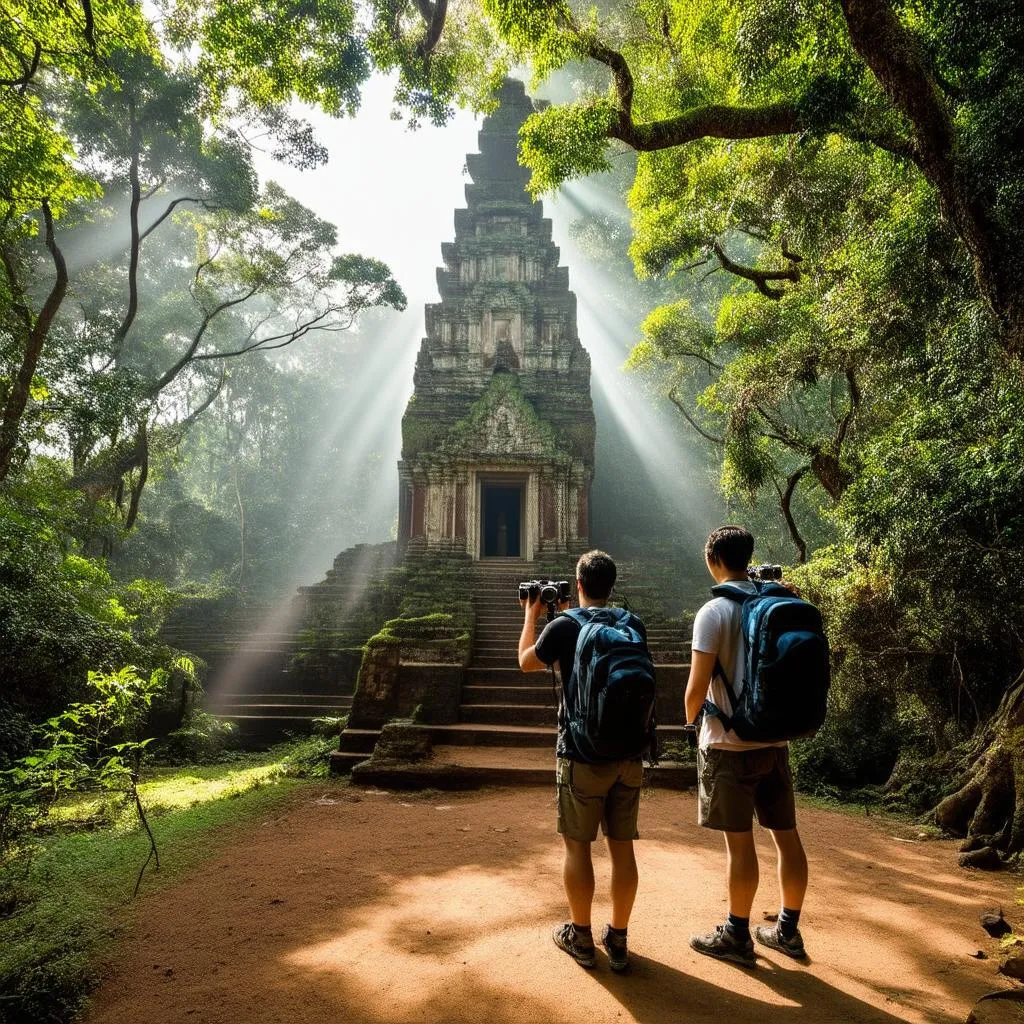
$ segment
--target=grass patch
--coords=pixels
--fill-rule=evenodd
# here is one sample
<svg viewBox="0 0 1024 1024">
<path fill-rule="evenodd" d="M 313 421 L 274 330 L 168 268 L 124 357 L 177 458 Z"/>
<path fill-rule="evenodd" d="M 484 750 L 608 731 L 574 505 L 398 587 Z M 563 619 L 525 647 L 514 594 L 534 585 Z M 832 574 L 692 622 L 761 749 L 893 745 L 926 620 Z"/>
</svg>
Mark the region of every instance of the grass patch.
<svg viewBox="0 0 1024 1024">
<path fill-rule="evenodd" d="M 120 809 L 101 826 L 85 832 L 81 826 L 110 811 L 100 801 L 87 798 L 63 805 L 28 865 L 12 865 L 0 878 L 0 1024 L 63 1024 L 73 1018 L 98 980 L 98 961 L 107 943 L 122 930 L 138 872 L 148 852 L 148 841 L 132 815 Z M 143 893 L 170 882 L 210 857 L 225 829 L 264 817 L 306 784 L 301 777 L 320 774 L 308 769 L 326 757 L 329 741 L 314 738 L 288 744 L 231 764 L 151 770 L 140 788 L 160 850 L 161 871 L 148 871 L 141 887 Z"/>
</svg>

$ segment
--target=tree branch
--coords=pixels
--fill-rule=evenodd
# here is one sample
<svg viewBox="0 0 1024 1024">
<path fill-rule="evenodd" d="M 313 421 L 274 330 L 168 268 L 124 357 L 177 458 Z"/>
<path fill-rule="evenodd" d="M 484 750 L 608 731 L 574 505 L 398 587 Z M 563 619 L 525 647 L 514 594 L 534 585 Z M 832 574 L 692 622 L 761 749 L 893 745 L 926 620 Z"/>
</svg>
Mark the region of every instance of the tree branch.
<svg viewBox="0 0 1024 1024">
<path fill-rule="evenodd" d="M 414 0 L 416 6 L 426 25 L 426 34 L 416 47 L 416 55 L 421 58 L 426 58 L 433 52 L 440 40 L 445 23 L 448 4 L 448 0 L 434 0 L 433 4 L 425 0 Z"/>
<path fill-rule="evenodd" d="M 248 301 L 258 291 L 258 285 L 253 285 L 247 292 L 232 299 L 223 301 L 209 313 L 205 314 L 201 323 L 184 354 L 152 385 L 149 391 L 150 395 L 156 395 L 173 381 L 185 366 L 193 360 L 205 334 L 214 318 L 229 309 Z"/>
<path fill-rule="evenodd" d="M 170 202 L 167 207 L 153 223 L 140 233 L 139 240 L 142 241 L 147 237 L 168 218 L 179 205 L 186 202 L 195 203 L 202 206 L 206 209 L 211 209 L 211 206 L 206 203 L 203 199 L 194 197 L 180 197 Z M 144 198 L 148 198 L 153 194 L 151 193 Z"/>
<path fill-rule="evenodd" d="M 609 137 L 620 140 L 636 150 L 646 152 L 670 148 L 705 138 L 715 138 L 727 140 L 760 138 L 800 133 L 803 129 L 794 104 L 783 102 L 759 107 L 746 107 L 712 104 L 691 109 L 672 118 L 639 124 L 634 123 L 631 114 L 620 110 L 618 118 L 609 130 Z"/>
<path fill-rule="evenodd" d="M 984 196 L 965 179 L 958 151 L 954 118 L 940 88 L 923 59 L 916 37 L 900 20 L 886 0 L 840 0 L 853 47 L 874 74 L 887 98 L 912 124 L 920 170 L 935 189 L 942 214 L 950 221 L 972 258 L 980 290 L 1002 326 L 1008 329 L 1010 348 L 1016 352 L 1024 348 L 1024 309 L 1019 296 L 1019 264 Z"/>
<path fill-rule="evenodd" d="M 21 53 L 14 54 L 24 71 L 20 77 L 12 79 L 0 79 L 0 86 L 16 88 L 22 96 L 39 68 L 42 51 L 41 42 L 33 41 L 33 55 L 27 62 Z"/>
<path fill-rule="evenodd" d="M 810 467 L 806 465 L 798 469 L 787 478 L 787 484 L 784 491 L 776 480 L 776 486 L 780 499 L 780 507 L 789 530 L 790 536 L 798 551 L 798 560 L 800 564 L 806 563 L 807 545 L 798 528 L 791 509 L 791 502 L 797 486 L 801 478 L 809 471 Z"/>
<path fill-rule="evenodd" d="M 695 420 L 680 400 L 675 389 L 669 391 L 667 398 L 673 403 L 693 429 L 701 436 L 707 440 L 719 445 L 724 445 L 724 438 L 714 436 L 702 428 Z"/>
<path fill-rule="evenodd" d="M 141 130 L 138 122 L 134 95 L 130 95 L 128 99 L 131 153 L 129 167 L 129 177 L 131 198 L 129 208 L 130 238 L 128 278 L 129 299 L 125 313 L 112 341 L 112 348 L 115 355 L 119 355 L 137 313 L 139 297 L 138 288 L 138 275 L 142 237 L 140 233 L 139 212 L 142 199 L 139 172 L 141 153 Z"/>
<path fill-rule="evenodd" d="M 860 403 L 861 397 L 861 392 L 852 367 L 848 366 L 845 372 L 845 376 L 849 393 L 849 404 L 846 412 L 838 425 L 834 441 L 835 452 L 839 453 Z"/>
<path fill-rule="evenodd" d="M 351 327 L 353 320 L 342 323 L 323 325 L 326 317 L 340 310 L 332 308 L 287 332 L 261 339 L 249 345 L 227 352 L 212 352 L 195 355 L 192 360 L 196 362 L 206 360 L 225 359 L 238 357 L 253 351 L 270 351 L 285 347 L 300 339 L 314 330 L 337 332 L 347 330 Z"/>
<path fill-rule="evenodd" d="M 138 480 L 132 485 L 129 507 L 124 526 L 126 531 L 130 531 L 134 526 L 138 515 L 141 496 L 148 477 L 149 463 L 148 435 L 145 416 L 142 417 L 139 427 L 137 444 L 141 451 L 139 467 L 140 471 Z"/>
<path fill-rule="evenodd" d="M 213 403 L 221 392 L 227 380 L 227 372 L 222 370 L 219 380 L 210 393 L 197 408 L 192 411 L 185 419 L 174 425 L 173 430 L 176 436 L 183 436 L 192 425 Z"/>
<path fill-rule="evenodd" d="M 793 433 L 786 424 L 782 423 L 772 416 L 761 406 L 755 404 L 754 407 L 757 412 L 771 428 L 775 432 L 763 431 L 764 436 L 770 439 L 775 440 L 792 450 L 799 452 L 805 455 L 813 455 L 815 451 L 814 446 Z"/>
<path fill-rule="evenodd" d="M 712 247 L 723 269 L 732 274 L 752 282 L 763 295 L 777 301 L 786 294 L 782 289 L 771 287 L 767 282 L 787 280 L 795 283 L 800 280 L 800 271 L 796 261 L 790 257 L 790 266 L 787 270 L 775 271 L 760 270 L 737 263 L 730 258 L 719 241 L 712 241 Z"/>
<path fill-rule="evenodd" d="M 633 119 L 632 110 L 634 91 L 633 76 L 623 55 L 569 22 L 566 27 L 575 33 L 588 56 L 612 70 L 619 115 L 607 134 L 638 151 L 654 151 L 681 145 L 704 138 L 717 138 L 726 140 L 760 138 L 802 133 L 810 127 L 803 122 L 796 102 L 786 101 L 754 107 L 713 104 L 693 108 L 675 117 L 637 124 Z M 918 162 L 918 151 L 913 143 L 886 130 L 857 125 L 837 124 L 831 129 L 853 140 L 872 144 L 902 158 Z"/>
</svg>

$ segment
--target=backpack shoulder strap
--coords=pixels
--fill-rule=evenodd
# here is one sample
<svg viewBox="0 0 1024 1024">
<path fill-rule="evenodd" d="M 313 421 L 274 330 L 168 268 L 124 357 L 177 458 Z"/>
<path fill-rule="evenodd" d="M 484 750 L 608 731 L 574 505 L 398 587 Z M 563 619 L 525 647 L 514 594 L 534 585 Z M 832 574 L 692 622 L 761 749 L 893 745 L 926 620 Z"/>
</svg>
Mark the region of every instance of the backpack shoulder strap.
<svg viewBox="0 0 1024 1024">
<path fill-rule="evenodd" d="M 754 585 L 758 588 L 756 592 L 752 592 L 733 582 L 725 582 L 711 587 L 710 591 L 713 596 L 726 598 L 742 605 L 749 599 L 759 596 L 762 592 L 762 586 L 755 581 Z"/>
<path fill-rule="evenodd" d="M 718 584 L 711 588 L 712 596 L 721 597 L 734 601 L 742 607 L 747 601 L 760 595 L 761 587 L 757 583 L 757 592 L 751 592 L 733 583 L 726 583 Z M 732 729 L 732 718 L 709 699 L 705 700 L 701 710 L 706 717 L 718 717 L 727 732 Z M 712 679 L 716 675 L 721 677 L 734 704 L 738 698 L 732 684 L 719 659 L 716 658 Z"/>
</svg>

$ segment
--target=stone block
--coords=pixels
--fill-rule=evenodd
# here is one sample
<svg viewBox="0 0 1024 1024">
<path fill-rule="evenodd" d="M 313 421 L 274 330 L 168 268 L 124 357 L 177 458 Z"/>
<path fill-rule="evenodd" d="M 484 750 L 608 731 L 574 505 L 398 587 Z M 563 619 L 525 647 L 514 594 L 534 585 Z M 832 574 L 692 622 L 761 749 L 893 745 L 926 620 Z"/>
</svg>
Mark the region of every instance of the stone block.
<svg viewBox="0 0 1024 1024">
<path fill-rule="evenodd" d="M 415 762 L 429 759 L 433 754 L 431 737 L 429 731 L 406 719 L 400 719 L 385 724 L 375 746 L 371 760 Z"/>
</svg>

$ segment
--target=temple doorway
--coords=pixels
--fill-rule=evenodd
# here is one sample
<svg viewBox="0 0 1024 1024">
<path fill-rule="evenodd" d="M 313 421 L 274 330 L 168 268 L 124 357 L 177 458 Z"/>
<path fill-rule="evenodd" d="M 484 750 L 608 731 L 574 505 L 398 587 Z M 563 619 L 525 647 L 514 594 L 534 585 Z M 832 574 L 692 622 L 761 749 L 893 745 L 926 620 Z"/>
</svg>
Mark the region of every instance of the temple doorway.
<svg viewBox="0 0 1024 1024">
<path fill-rule="evenodd" d="M 481 537 L 482 541 L 481 556 L 518 558 L 522 554 L 523 486 L 519 485 L 483 483 L 481 497 Z"/>
</svg>

